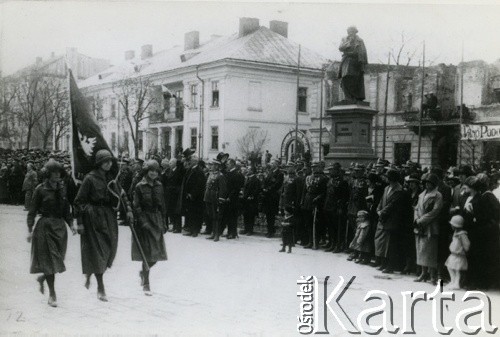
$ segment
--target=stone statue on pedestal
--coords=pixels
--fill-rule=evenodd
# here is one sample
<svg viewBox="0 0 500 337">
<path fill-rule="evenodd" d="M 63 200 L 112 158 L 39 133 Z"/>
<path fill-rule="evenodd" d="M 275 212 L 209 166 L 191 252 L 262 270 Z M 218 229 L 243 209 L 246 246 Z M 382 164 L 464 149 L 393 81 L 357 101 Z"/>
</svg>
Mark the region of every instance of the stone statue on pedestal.
<svg viewBox="0 0 500 337">
<path fill-rule="evenodd" d="M 355 102 L 362 101 L 365 99 L 364 76 L 365 65 L 367 64 L 367 52 L 363 40 L 356 35 L 358 31 L 356 27 L 352 26 L 347 29 L 348 36 L 343 38 L 340 44 L 339 49 L 343 54 L 338 74 L 338 78 L 341 79 L 341 86 L 345 96 L 345 100 Z"/>
</svg>

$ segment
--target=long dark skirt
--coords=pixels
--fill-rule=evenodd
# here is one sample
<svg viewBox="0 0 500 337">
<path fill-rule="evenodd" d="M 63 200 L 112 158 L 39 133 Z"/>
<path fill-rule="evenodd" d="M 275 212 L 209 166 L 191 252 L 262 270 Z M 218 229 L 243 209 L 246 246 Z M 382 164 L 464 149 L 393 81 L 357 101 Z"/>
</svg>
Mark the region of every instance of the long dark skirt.
<svg viewBox="0 0 500 337">
<path fill-rule="evenodd" d="M 83 218 L 84 232 L 81 236 L 81 247 L 82 269 L 84 274 L 101 274 L 105 272 L 107 268 L 111 267 L 116 255 L 118 239 L 118 228 L 116 214 L 114 210 L 110 207 L 102 206 L 89 205 L 83 214 Z"/>
<path fill-rule="evenodd" d="M 143 229 L 142 224 L 140 219 L 137 227 L 136 225 L 136 232 L 140 243 L 146 258 L 147 262 L 154 262 L 167 260 L 167 255 L 163 232 L 164 221 L 161 211 L 155 212 L 144 212 L 143 215 L 152 228 L 148 229 Z M 143 261 L 139 250 L 134 240 L 132 238 L 132 261 Z"/>
<path fill-rule="evenodd" d="M 38 220 L 33 232 L 31 250 L 31 263 L 30 274 L 43 273 L 47 275 L 64 272 L 66 269 L 64 264 L 64 260 L 66 252 L 68 236 L 65 222 L 61 219 L 43 217 Z"/>
</svg>

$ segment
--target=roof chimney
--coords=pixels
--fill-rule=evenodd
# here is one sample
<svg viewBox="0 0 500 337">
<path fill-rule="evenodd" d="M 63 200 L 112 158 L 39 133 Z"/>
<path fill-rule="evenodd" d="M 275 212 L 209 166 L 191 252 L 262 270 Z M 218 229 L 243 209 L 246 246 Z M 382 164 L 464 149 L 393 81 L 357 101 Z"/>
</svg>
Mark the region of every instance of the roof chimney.
<svg viewBox="0 0 500 337">
<path fill-rule="evenodd" d="M 185 33 L 184 46 L 184 50 L 186 50 L 197 49 L 199 46 L 199 32 L 197 31 L 190 31 L 192 32 Z"/>
<path fill-rule="evenodd" d="M 148 45 L 143 45 L 141 48 L 141 59 L 143 60 L 149 58 L 151 58 L 153 54 L 153 48 L 151 44 L 146 44 Z"/>
<path fill-rule="evenodd" d="M 128 50 L 126 51 L 125 52 L 125 60 L 130 60 L 135 58 L 135 51 L 133 50 Z"/>
<path fill-rule="evenodd" d="M 244 17 L 239 19 L 239 37 L 242 37 L 254 32 L 258 30 L 259 28 L 259 19 L 256 18 L 252 18 Z"/>
<path fill-rule="evenodd" d="M 272 20 L 271 22 L 270 20 L 270 30 L 281 35 L 286 38 L 288 37 L 288 23 L 286 22 L 276 20 Z"/>
</svg>

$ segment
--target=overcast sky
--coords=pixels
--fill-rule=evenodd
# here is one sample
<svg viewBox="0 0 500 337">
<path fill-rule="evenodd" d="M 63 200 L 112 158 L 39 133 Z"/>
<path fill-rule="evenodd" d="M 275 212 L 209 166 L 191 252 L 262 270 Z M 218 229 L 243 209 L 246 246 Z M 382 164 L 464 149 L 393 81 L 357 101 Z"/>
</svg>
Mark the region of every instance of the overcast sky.
<svg viewBox="0 0 500 337">
<path fill-rule="evenodd" d="M 78 51 L 89 56 L 109 59 L 114 64 L 123 61 L 125 50 L 134 49 L 138 53 L 142 44 L 152 44 L 154 52 L 183 43 L 184 32 L 199 30 L 202 42 L 212 34 L 227 35 L 237 32 L 239 17 L 259 17 L 261 25 L 268 26 L 270 20 L 276 19 L 289 22 L 289 39 L 290 39 L 332 60 L 339 59 L 338 44 L 348 25 L 356 25 L 367 46 L 369 63 L 386 62 L 388 51 L 399 46 L 402 32 L 409 41 L 407 51 L 416 51 L 413 64 L 418 64 L 422 48 L 422 40 L 426 41 L 426 59 L 439 63 L 460 63 L 462 41 L 464 41 L 465 60 L 482 59 L 491 63 L 500 58 L 500 1 L 489 1 L 490 5 L 442 4 L 365 4 L 256 2 L 252 3 L 232 2 L 167 2 L 163 1 L 105 2 L 45 2 L 7 2 L 0 5 L 0 64 L 4 76 L 34 62 L 37 55 L 47 59 L 52 51 L 58 54 L 64 53 L 67 47 L 76 47 Z"/>
</svg>

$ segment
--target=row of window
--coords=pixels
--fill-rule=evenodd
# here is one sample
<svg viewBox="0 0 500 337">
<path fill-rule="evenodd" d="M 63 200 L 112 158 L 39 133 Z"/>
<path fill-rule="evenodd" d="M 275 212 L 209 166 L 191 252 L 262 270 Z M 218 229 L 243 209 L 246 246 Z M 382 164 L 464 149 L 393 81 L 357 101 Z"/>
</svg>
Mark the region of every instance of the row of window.
<svg viewBox="0 0 500 337">
<path fill-rule="evenodd" d="M 183 90 L 177 90 L 174 94 L 168 93 L 163 94 L 164 104 L 164 110 L 168 113 L 174 114 L 179 118 L 183 112 Z M 249 85 L 249 103 L 248 108 L 252 110 L 262 111 L 262 93 L 261 82 L 255 82 L 251 81 Z M 308 88 L 304 87 L 299 87 L 297 99 L 298 109 L 301 112 L 307 112 L 307 104 Z M 218 81 L 211 81 L 211 107 L 219 107 L 219 100 L 220 94 Z M 190 87 L 190 107 L 194 109 L 198 107 L 198 84 L 192 84 Z M 110 118 L 116 118 L 117 110 L 117 102 L 116 98 L 110 98 Z M 104 117 L 100 113 L 102 114 L 101 109 L 97 108 L 95 99 L 91 99 L 93 112 L 99 118 Z"/>
<path fill-rule="evenodd" d="M 210 150 L 219 151 L 219 131 L 218 126 L 211 126 Z M 198 128 L 190 128 L 190 146 L 193 150 L 197 148 L 198 140 Z M 123 138 L 120 145 L 121 145 L 122 149 L 129 150 L 129 133 L 124 131 Z M 163 136 L 163 148 L 170 148 L 170 131 L 166 131 Z M 111 147 L 112 151 L 117 151 L 117 137 L 115 132 L 111 132 Z M 176 129 L 176 144 L 182 144 L 183 134 L 183 129 Z M 139 131 L 138 137 L 139 147 L 138 145 L 140 151 L 143 151 L 143 131 Z"/>
<path fill-rule="evenodd" d="M 217 81 L 212 81 L 211 84 L 211 107 L 219 107 L 219 82 Z M 198 84 L 193 84 L 191 85 L 190 86 L 190 95 L 191 99 L 190 100 L 191 108 L 195 108 L 198 107 Z"/>
</svg>

